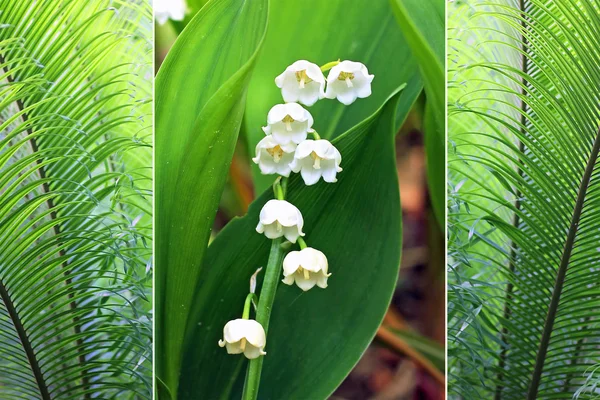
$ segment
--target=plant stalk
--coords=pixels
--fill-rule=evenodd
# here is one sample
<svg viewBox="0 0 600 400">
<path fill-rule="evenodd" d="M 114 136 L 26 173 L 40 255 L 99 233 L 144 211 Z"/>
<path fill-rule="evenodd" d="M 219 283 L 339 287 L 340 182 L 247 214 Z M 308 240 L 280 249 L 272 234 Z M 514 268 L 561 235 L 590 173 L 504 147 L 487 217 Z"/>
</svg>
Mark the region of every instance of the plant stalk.
<svg viewBox="0 0 600 400">
<path fill-rule="evenodd" d="M 256 316 L 256 320 L 262 325 L 268 338 L 268 329 L 270 317 L 277 289 L 280 279 L 283 256 L 284 250 L 280 247 L 284 238 L 277 238 L 272 241 L 271 249 L 263 283 L 260 294 Z M 250 360 L 247 372 L 242 399 L 245 400 L 256 400 L 257 398 L 264 356 L 261 356 L 255 359 Z"/>
<path fill-rule="evenodd" d="M 39 153 L 39 146 L 31 128 L 27 128 L 26 130 L 30 145 L 33 153 Z M 83 339 L 79 338 L 76 341 L 79 354 L 78 358 L 79 364 L 85 367 L 86 363 L 83 346 L 84 344 Z M 62 262 L 63 274 L 65 278 L 65 285 L 69 287 L 72 283 L 71 272 L 69 268 L 68 261 Z M 84 395 L 84 399 L 90 399 L 91 395 L 87 391 L 90 383 L 87 374 L 86 376 L 87 369 L 84 369 L 81 375 L 82 383 L 86 391 Z M 50 219 L 54 221 L 58 218 L 55 210 L 55 206 L 52 196 L 46 200 L 47 206 L 50 211 Z M 79 323 L 79 317 L 73 315 L 73 320 L 74 324 L 73 328 L 75 335 L 79 336 L 81 333 L 81 326 Z M 46 176 L 46 169 L 41 165 L 42 160 L 38 158 L 35 162 L 39 165 L 38 172 L 41 180 L 45 180 Z M 77 302 L 73 300 L 74 294 L 71 290 L 68 295 L 70 301 L 69 306 L 71 310 L 77 310 Z M 7 81 L 14 84 L 15 80 L 10 73 L 8 66 L 6 65 L 2 68 L 7 75 Z M 53 229 L 55 236 L 60 237 L 61 233 L 61 226 L 57 223 L 53 225 Z M 23 112 L 25 110 L 25 106 L 22 100 L 18 99 L 15 101 L 19 110 Z M 51 192 L 48 182 L 42 184 L 42 191 L 47 194 Z M 27 113 L 23 113 L 21 117 L 24 123 L 28 123 L 28 117 Z M 59 249 L 59 257 L 65 257 L 66 253 L 63 249 Z M 0 54 L 0 64 L 5 64 L 4 56 Z"/>
<path fill-rule="evenodd" d="M 578 190 L 577 197 L 569 229 L 555 283 L 550 304 L 541 339 L 530 386 L 529 385 L 527 400 L 536 400 L 552 332 L 558 309 L 560 303 L 560 299 L 577 233 L 581 216 L 592 174 L 600 152 L 600 128 L 595 139 L 591 153 L 583 176 Z"/>
<path fill-rule="evenodd" d="M 256 321 L 262 325 L 268 339 L 268 330 L 269 322 L 278 284 L 280 279 L 284 252 L 281 245 L 283 242 L 283 236 L 272 241 L 270 252 L 256 312 Z M 248 366 L 247 373 L 242 396 L 243 400 L 255 400 L 257 399 L 264 356 L 260 356 L 250 361 Z M 284 200 L 287 190 L 287 178 L 278 177 L 273 184 L 274 197 L 279 200 Z"/>
<path fill-rule="evenodd" d="M 30 365 L 33 374 L 40 392 L 41 399 L 45 400 L 49 400 L 51 399 L 48 386 L 46 382 L 34 349 L 30 341 L 24 326 L 17 312 L 16 308 L 4 283 L 0 279 L 0 296 L 14 325 Z"/>
</svg>

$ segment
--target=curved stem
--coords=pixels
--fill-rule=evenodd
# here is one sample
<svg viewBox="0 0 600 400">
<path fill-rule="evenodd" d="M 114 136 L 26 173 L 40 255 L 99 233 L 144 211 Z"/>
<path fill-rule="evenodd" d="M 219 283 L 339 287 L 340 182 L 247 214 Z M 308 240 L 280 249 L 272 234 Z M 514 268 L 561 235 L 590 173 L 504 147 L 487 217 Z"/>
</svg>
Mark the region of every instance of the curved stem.
<svg viewBox="0 0 600 400">
<path fill-rule="evenodd" d="M 281 247 L 283 238 L 277 238 L 272 241 L 271 249 L 258 304 L 256 319 L 263 327 L 268 338 L 268 329 L 270 317 L 277 289 L 280 279 L 282 261 L 284 252 Z M 244 400 L 256 400 L 257 398 L 264 355 L 250 361 L 247 372 L 242 399 Z"/>
<path fill-rule="evenodd" d="M 340 63 L 340 59 L 338 59 L 338 60 L 327 63 L 320 67 L 321 71 L 324 72 L 328 71 L 329 70 Z"/>
<path fill-rule="evenodd" d="M 527 396 L 527 400 L 536 400 L 537 396 L 551 336 L 562 292 L 571 255 L 574 245 L 587 192 L 595 165 L 599 157 L 600 149 L 600 129 L 596 137 L 585 171 L 580 184 L 574 209 L 557 276 L 555 283 L 549 308 L 542 335 L 533 373 Z"/>
<path fill-rule="evenodd" d="M 40 365 L 28 336 L 7 289 L 1 279 L 0 281 L 0 296 L 6 308 L 16 330 L 30 365 L 38 387 L 40 391 L 40 395 L 43 400 L 51 400 L 49 389 L 44 378 Z"/>
<path fill-rule="evenodd" d="M 306 248 L 307 246 L 307 245 L 303 238 L 302 237 L 298 237 L 297 241 L 299 245 L 301 250 Z"/>
<path fill-rule="evenodd" d="M 42 165 L 42 160 L 38 157 L 35 162 L 39 165 L 38 172 L 39 176 L 42 181 L 42 189 L 44 193 L 52 193 L 49 184 L 45 181 L 46 177 L 46 170 Z M 27 128 L 26 131 L 33 154 L 39 153 L 39 147 L 36 139 L 33 135 L 33 128 Z M 79 338 L 76 341 L 79 354 L 78 358 L 80 366 L 85 367 L 86 363 L 84 352 L 84 344 L 83 339 Z M 16 79 L 12 76 L 3 54 L 0 54 L 0 65 L 5 65 L 2 69 L 6 74 L 8 83 L 14 83 Z M 64 261 L 62 265 L 66 286 L 71 286 L 72 283 L 71 272 L 68 261 Z M 81 373 L 81 377 L 83 385 L 86 390 L 83 398 L 90 399 L 91 395 L 87 391 L 90 383 L 87 374 L 87 369 L 83 369 Z M 46 201 L 47 206 L 50 211 L 50 219 L 54 222 L 57 218 L 53 197 L 49 197 Z M 82 332 L 79 322 L 79 317 L 73 315 L 73 329 L 76 336 L 79 336 Z M 75 295 L 71 290 L 68 295 L 70 301 L 69 306 L 72 311 L 77 310 L 77 303 L 73 299 Z M 55 236 L 60 237 L 61 233 L 61 226 L 57 223 L 53 225 L 53 229 Z M 16 99 L 16 103 L 19 110 L 23 112 L 25 108 L 24 102 L 20 99 Z M 25 111 L 21 117 L 24 123 L 28 123 L 29 116 Z M 63 249 L 59 249 L 59 257 L 65 257 L 66 253 Z"/>
<path fill-rule="evenodd" d="M 257 296 L 253 293 L 249 293 L 245 301 L 242 319 L 249 319 L 251 307 L 253 301 Z"/>
<path fill-rule="evenodd" d="M 278 177 L 273 184 L 273 188 L 274 196 L 277 200 L 284 200 L 285 198 L 285 194 L 287 187 L 287 178 Z"/>
</svg>

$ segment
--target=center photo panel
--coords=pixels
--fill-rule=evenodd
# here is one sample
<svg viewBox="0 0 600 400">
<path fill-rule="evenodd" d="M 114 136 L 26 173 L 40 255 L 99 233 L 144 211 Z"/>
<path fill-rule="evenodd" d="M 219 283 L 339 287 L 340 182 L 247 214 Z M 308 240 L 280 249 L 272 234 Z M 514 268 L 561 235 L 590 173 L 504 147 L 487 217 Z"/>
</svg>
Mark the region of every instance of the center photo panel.
<svg viewBox="0 0 600 400">
<path fill-rule="evenodd" d="M 155 379 L 157 399 L 340 399 L 399 398 L 444 399 L 445 386 L 445 130 L 445 4 L 443 0 L 308 1 L 278 0 L 162 1 L 155 3 L 156 72 L 155 99 Z"/>
</svg>

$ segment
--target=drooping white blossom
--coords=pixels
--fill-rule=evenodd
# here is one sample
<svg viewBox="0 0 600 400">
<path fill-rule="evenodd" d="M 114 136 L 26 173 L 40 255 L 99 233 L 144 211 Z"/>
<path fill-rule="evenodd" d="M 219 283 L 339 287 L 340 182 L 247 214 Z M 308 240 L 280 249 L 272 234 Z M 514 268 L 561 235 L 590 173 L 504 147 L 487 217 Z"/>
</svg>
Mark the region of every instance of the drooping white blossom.
<svg viewBox="0 0 600 400">
<path fill-rule="evenodd" d="M 229 321 L 224 327 L 223 332 L 224 339 L 218 342 L 220 347 L 226 347 L 228 354 L 238 354 L 243 353 L 249 359 L 254 359 L 267 353 L 263 351 L 266 344 L 266 335 L 264 329 L 261 324 L 254 320 L 248 319 L 237 319 Z"/>
<path fill-rule="evenodd" d="M 299 60 L 288 66 L 284 72 L 275 78 L 275 83 L 282 91 L 282 95 L 285 102 L 298 102 L 308 106 L 311 106 L 324 97 L 325 78 L 319 66 L 305 60 Z"/>
<path fill-rule="evenodd" d="M 283 273 L 284 277 L 283 282 L 288 285 L 296 284 L 301 290 L 306 291 L 316 286 L 323 288 L 327 288 L 327 280 L 330 275 L 328 272 L 328 262 L 326 257 L 321 251 L 308 247 L 298 251 L 293 251 L 287 254 L 283 262 Z"/>
<path fill-rule="evenodd" d="M 255 229 L 259 233 L 263 233 L 268 239 L 275 239 L 284 236 L 290 242 L 295 243 L 299 236 L 304 236 L 302 230 L 304 222 L 303 218 L 299 210 L 292 204 L 284 200 L 278 200 L 274 199 L 268 201 L 263 207 L 260 213 L 260 221 Z"/>
<path fill-rule="evenodd" d="M 288 177 L 291 172 L 290 164 L 293 159 L 297 145 L 293 141 L 283 145 L 276 142 L 271 134 L 263 138 L 257 145 L 255 150 L 256 156 L 251 160 L 259 166 L 262 173 L 266 175 L 271 174 L 278 174 L 282 176 Z"/>
<path fill-rule="evenodd" d="M 161 25 L 165 24 L 169 19 L 177 21 L 180 21 L 184 19 L 187 12 L 187 5 L 185 0 L 155 0 L 153 5 L 156 22 Z"/>
<path fill-rule="evenodd" d="M 272 107 L 267 116 L 267 126 L 263 127 L 263 131 L 268 135 L 272 135 L 274 140 L 279 144 L 284 145 L 293 142 L 297 144 L 305 140 L 309 132 L 313 132 L 312 127 L 314 121 L 312 115 L 300 105 L 296 103 L 288 103 L 284 104 L 279 104 Z"/>
<path fill-rule="evenodd" d="M 336 98 L 342 103 L 346 105 L 352 104 L 358 98 L 365 98 L 371 95 L 371 85 L 374 75 L 369 75 L 367 68 L 364 64 L 347 60 L 341 62 L 330 70 L 327 79 L 327 85 L 325 97 L 332 99 Z"/>
<path fill-rule="evenodd" d="M 318 182 L 321 176 L 325 182 L 333 183 L 337 181 L 336 174 L 342 171 L 340 167 L 341 159 L 341 154 L 329 141 L 322 139 L 317 140 L 307 140 L 298 145 L 295 152 L 293 161 L 290 165 L 291 170 L 295 172 L 300 172 L 305 184 L 310 186 Z"/>
</svg>

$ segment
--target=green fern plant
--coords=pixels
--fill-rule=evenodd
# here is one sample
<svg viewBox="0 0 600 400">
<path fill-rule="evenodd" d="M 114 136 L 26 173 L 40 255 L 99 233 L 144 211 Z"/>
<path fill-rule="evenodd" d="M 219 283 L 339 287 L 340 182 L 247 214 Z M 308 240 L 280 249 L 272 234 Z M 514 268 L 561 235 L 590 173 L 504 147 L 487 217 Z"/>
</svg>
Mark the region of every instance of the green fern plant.
<svg viewBox="0 0 600 400">
<path fill-rule="evenodd" d="M 25 1 L 0 0 L 0 393 L 2 398 L 20 399 L 151 398 L 150 256 L 151 252 L 151 82 L 152 72 L 151 11 L 148 2 L 111 0 Z"/>
<path fill-rule="evenodd" d="M 505 1 L 497 0 L 491 3 L 482 1 L 458 2 L 449 6 L 449 184 L 449 391 L 452 398 L 487 399 L 541 399 L 598 398 L 600 393 L 593 370 L 600 361 L 600 160 L 600 3 L 596 0 L 535 0 Z"/>
</svg>

